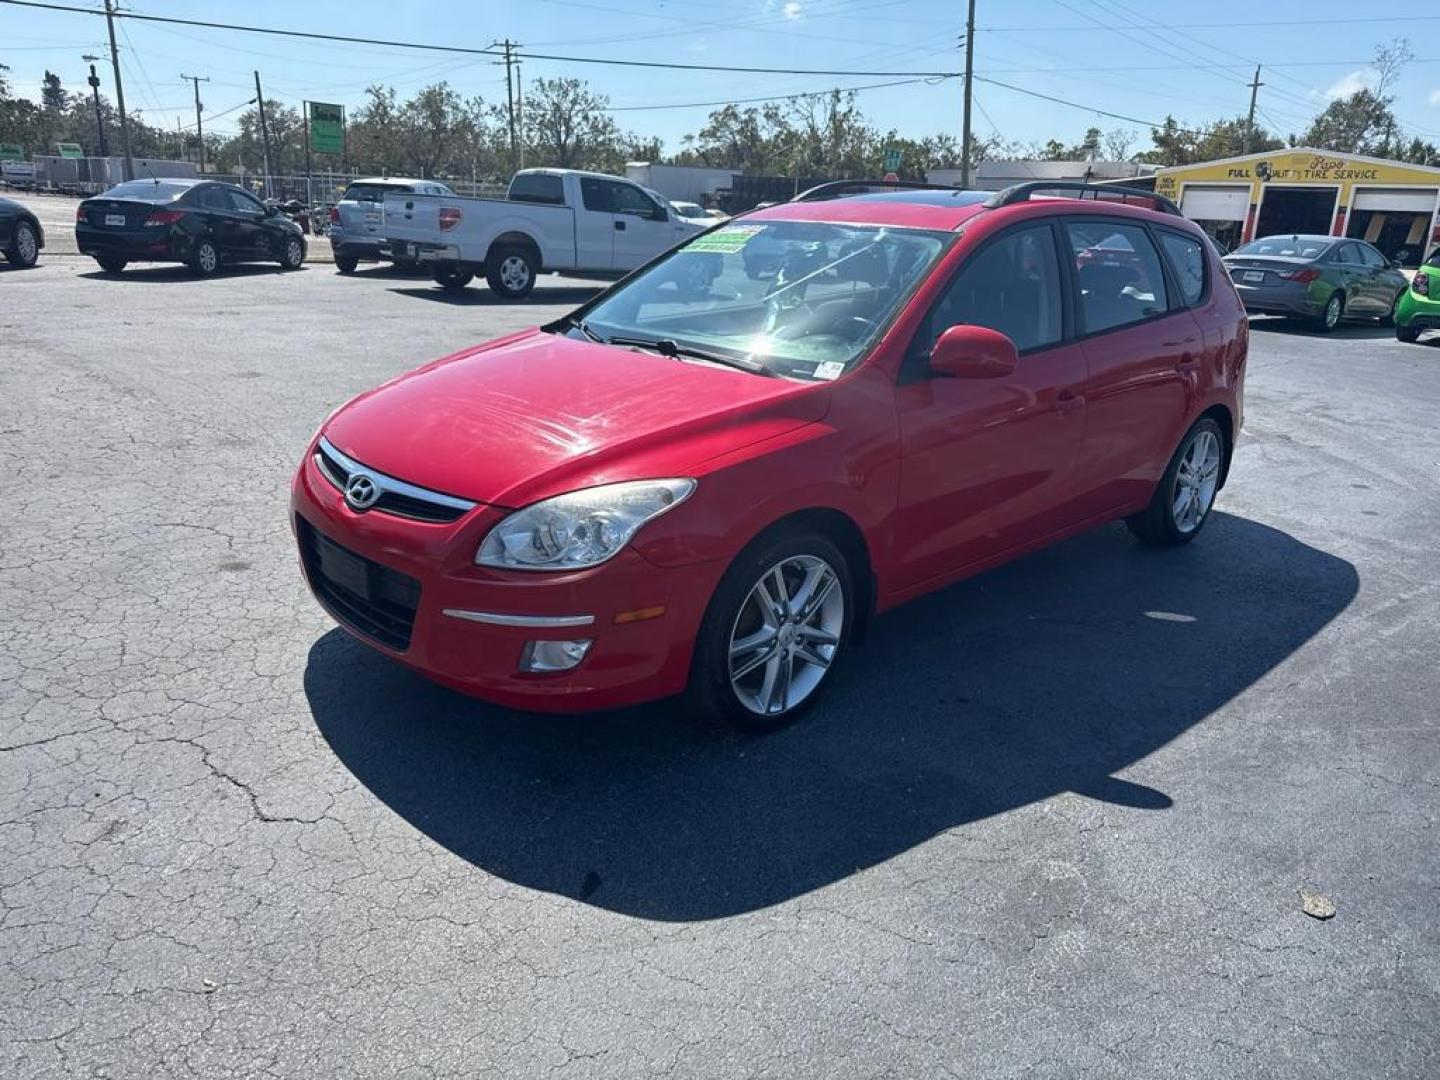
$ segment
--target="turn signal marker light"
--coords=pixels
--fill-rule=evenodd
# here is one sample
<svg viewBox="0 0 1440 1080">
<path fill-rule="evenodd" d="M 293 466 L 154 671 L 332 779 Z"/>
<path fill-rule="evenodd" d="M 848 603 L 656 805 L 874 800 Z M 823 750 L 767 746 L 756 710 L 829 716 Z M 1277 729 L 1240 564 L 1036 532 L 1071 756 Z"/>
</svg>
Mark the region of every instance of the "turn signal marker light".
<svg viewBox="0 0 1440 1080">
<path fill-rule="evenodd" d="M 665 606 L 659 605 L 618 613 L 614 618 L 613 622 L 617 625 L 644 621 L 662 616 L 666 610 Z"/>
</svg>

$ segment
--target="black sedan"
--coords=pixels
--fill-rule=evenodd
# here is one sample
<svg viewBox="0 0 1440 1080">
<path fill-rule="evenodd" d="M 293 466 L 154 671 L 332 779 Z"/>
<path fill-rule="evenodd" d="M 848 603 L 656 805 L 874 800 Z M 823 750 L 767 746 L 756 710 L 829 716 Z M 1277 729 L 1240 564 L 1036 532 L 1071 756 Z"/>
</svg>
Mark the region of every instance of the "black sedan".
<svg viewBox="0 0 1440 1080">
<path fill-rule="evenodd" d="M 77 209 L 75 233 L 80 252 L 94 257 L 106 273 L 120 273 L 130 261 L 184 262 L 197 276 L 215 273 L 223 263 L 277 261 L 285 269 L 300 268 L 307 248 L 300 227 L 238 186 L 212 181 L 164 178 L 128 181 L 81 203 Z"/>
<path fill-rule="evenodd" d="M 21 204 L 12 200 L 0 198 L 0 250 L 11 265 L 22 268 L 27 268 L 35 265 L 39 252 L 44 246 L 43 230 L 34 214 Z"/>
</svg>

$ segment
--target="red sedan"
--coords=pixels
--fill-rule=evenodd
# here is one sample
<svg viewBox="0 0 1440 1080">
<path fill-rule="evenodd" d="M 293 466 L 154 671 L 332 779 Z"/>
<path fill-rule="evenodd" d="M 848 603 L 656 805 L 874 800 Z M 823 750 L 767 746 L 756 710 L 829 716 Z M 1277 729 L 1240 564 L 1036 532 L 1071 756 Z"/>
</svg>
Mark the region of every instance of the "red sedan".
<svg viewBox="0 0 1440 1080">
<path fill-rule="evenodd" d="M 872 615 L 1081 531 L 1122 518 L 1143 542 L 1176 547 L 1196 538 L 1224 481 L 1240 424 L 1248 324 L 1228 275 L 1200 230 L 1173 211 L 1078 198 L 1031 198 L 1056 186 L 1026 185 L 997 194 L 908 189 L 846 197 L 827 189 L 728 222 L 654 262 L 563 319 L 434 362 L 347 402 L 316 434 L 293 481 L 293 520 L 305 574 L 320 602 L 355 637 L 447 686 L 505 705 L 553 712 L 608 708 L 685 692 L 694 705 L 749 730 L 775 728 L 811 705 Z M 746 275 L 743 253 L 754 242 L 778 255 L 775 275 Z"/>
</svg>

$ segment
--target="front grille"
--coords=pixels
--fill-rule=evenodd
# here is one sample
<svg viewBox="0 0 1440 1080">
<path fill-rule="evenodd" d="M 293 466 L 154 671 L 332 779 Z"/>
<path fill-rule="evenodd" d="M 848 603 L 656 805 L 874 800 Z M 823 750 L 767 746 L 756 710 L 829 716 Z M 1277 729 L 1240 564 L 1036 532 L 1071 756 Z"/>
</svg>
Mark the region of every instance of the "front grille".
<svg viewBox="0 0 1440 1080">
<path fill-rule="evenodd" d="M 303 518 L 297 518 L 297 532 L 303 561 L 314 591 L 335 617 L 357 631 L 396 651 L 405 651 L 409 646 L 420 595 L 420 584 L 418 580 L 351 551 L 320 533 Z"/>
<path fill-rule="evenodd" d="M 365 468 L 365 473 L 373 479 L 382 493 L 370 509 L 428 523 L 447 523 L 456 521 L 476 505 L 470 501 L 422 489 Z M 323 438 L 318 443 L 315 457 L 318 468 L 336 488 L 343 492 L 348 484 L 351 473 L 364 467 L 342 454 Z"/>
</svg>

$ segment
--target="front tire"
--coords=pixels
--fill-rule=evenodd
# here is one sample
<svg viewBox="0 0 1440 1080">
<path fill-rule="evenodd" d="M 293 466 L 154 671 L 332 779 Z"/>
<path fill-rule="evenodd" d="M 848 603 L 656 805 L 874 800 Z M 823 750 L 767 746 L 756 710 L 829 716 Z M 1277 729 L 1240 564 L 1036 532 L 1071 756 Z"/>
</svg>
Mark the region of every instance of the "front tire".
<svg viewBox="0 0 1440 1080">
<path fill-rule="evenodd" d="M 532 252 L 522 247 L 500 247 L 491 252 L 486 261 L 486 279 L 491 291 L 506 299 L 516 300 L 525 298 L 533 289 L 538 271 L 538 265 Z"/>
<path fill-rule="evenodd" d="M 297 236 L 287 236 L 283 242 L 279 262 L 283 270 L 298 270 L 303 265 L 305 252 L 303 241 Z"/>
<path fill-rule="evenodd" d="M 1172 547 L 1188 543 L 1197 536 L 1208 519 L 1225 465 L 1228 450 L 1222 430 L 1212 418 L 1202 418 L 1193 425 L 1181 442 L 1145 510 L 1126 519 L 1126 524 L 1137 538 L 1151 546 Z"/>
<path fill-rule="evenodd" d="M 457 294 L 463 292 L 473 279 L 473 275 L 470 271 L 448 268 L 438 268 L 432 271 L 432 279 L 448 293 Z"/>
<path fill-rule="evenodd" d="M 4 252 L 7 262 L 19 268 L 29 268 L 34 266 L 38 260 L 39 242 L 34 228 L 27 221 L 21 221 L 16 226 L 10 247 Z"/>
<path fill-rule="evenodd" d="M 855 595 L 850 568 L 844 553 L 825 536 L 806 530 L 788 530 L 762 538 L 739 555 L 723 577 L 707 609 L 696 643 L 688 694 L 691 706 L 699 712 L 751 733 L 774 731 L 794 721 L 816 701 L 845 649 L 855 620 Z"/>
<path fill-rule="evenodd" d="M 1344 316 L 1345 301 L 1344 294 L 1337 290 L 1331 295 L 1316 324 L 1316 328 L 1323 333 L 1333 332 L 1340 324 Z"/>
<path fill-rule="evenodd" d="M 126 259 L 115 256 L 97 256 L 96 260 L 102 271 L 108 274 L 118 274 L 122 272 L 128 264 Z"/>
<path fill-rule="evenodd" d="M 195 244 L 188 264 L 191 272 L 197 276 L 204 277 L 212 276 L 218 271 L 220 263 L 220 255 L 218 249 L 212 240 L 205 238 Z"/>
</svg>

